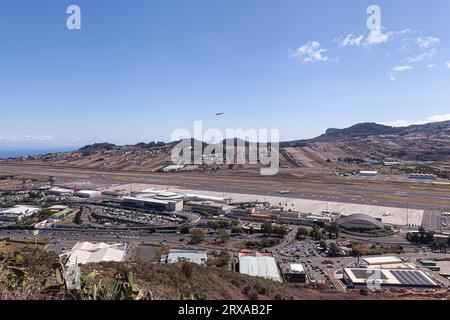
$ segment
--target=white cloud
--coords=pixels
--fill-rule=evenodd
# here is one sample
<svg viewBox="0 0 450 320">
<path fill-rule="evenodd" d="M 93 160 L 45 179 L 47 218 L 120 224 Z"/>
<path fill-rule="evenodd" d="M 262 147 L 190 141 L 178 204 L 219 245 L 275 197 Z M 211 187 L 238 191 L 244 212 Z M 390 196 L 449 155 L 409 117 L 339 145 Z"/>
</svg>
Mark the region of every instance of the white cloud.
<svg viewBox="0 0 450 320">
<path fill-rule="evenodd" d="M 368 46 L 370 46 L 382 44 L 401 36 L 408 34 L 411 30 L 407 29 L 403 29 L 405 30 L 397 31 L 389 31 L 385 33 L 384 34 L 382 30 L 371 30 L 367 36 L 365 41 L 364 41 L 363 45 Z"/>
<path fill-rule="evenodd" d="M 440 39 L 436 37 L 428 36 L 426 37 L 418 37 L 417 39 L 417 43 L 420 48 L 427 48 L 436 46 L 440 44 Z"/>
<path fill-rule="evenodd" d="M 0 136 L 0 141 L 5 142 L 19 142 L 17 143 L 26 142 L 44 142 L 55 141 L 56 139 L 55 137 L 48 135 L 35 135 L 27 134 L 29 135 L 19 136 Z"/>
<path fill-rule="evenodd" d="M 389 72 L 389 80 L 391 81 L 395 81 L 396 79 L 395 75 L 391 72 L 390 74 Z"/>
<path fill-rule="evenodd" d="M 24 140 L 29 141 L 52 141 L 56 139 L 52 136 L 46 135 L 25 135 L 24 138 Z"/>
<path fill-rule="evenodd" d="M 336 39 L 339 43 L 339 47 L 356 46 L 365 47 L 369 47 L 385 43 L 399 37 L 401 37 L 411 32 L 410 28 L 399 31 L 392 31 L 384 32 L 382 28 L 378 30 L 371 30 L 366 36 L 362 35 L 358 36 L 350 33 L 344 37 L 339 37 L 341 38 Z"/>
<path fill-rule="evenodd" d="M 428 118 L 429 122 L 439 122 L 446 121 L 450 120 L 450 114 L 445 114 L 441 115 L 435 115 Z"/>
<path fill-rule="evenodd" d="M 396 121 L 387 122 L 383 122 L 379 123 L 381 124 L 394 127 L 405 127 L 414 124 L 413 122 L 405 120 L 394 120 Z"/>
<path fill-rule="evenodd" d="M 450 68 L 450 61 L 446 62 L 446 65 L 449 70 Z"/>
<path fill-rule="evenodd" d="M 331 59 L 325 55 L 326 49 L 322 48 L 320 43 L 316 41 L 311 41 L 306 44 L 296 49 L 295 52 L 289 54 L 289 57 L 303 63 L 326 62 Z"/>
<path fill-rule="evenodd" d="M 395 66 L 393 69 L 394 72 L 404 72 L 409 71 L 415 68 L 411 67 L 413 66 L 405 65 L 398 65 L 400 66 Z"/>
<path fill-rule="evenodd" d="M 408 63 L 415 63 L 419 62 L 423 60 L 428 60 L 432 59 L 435 54 L 436 54 L 436 50 L 434 49 L 429 50 L 431 51 L 421 53 L 407 58 L 404 60 Z"/>
<path fill-rule="evenodd" d="M 450 121 L 450 114 L 444 114 L 440 115 L 436 115 L 428 117 L 426 120 L 415 121 L 407 120 L 397 120 L 389 122 L 380 122 L 380 124 L 396 127 L 404 127 L 412 125 L 419 125 L 429 123 L 437 122 Z"/>
<path fill-rule="evenodd" d="M 427 68 L 434 68 L 437 66 L 434 64 L 429 64 L 428 63 Z"/>
<path fill-rule="evenodd" d="M 365 44 L 366 45 L 370 46 L 373 45 L 381 44 L 386 42 L 389 41 L 390 37 L 390 35 L 386 33 L 384 33 L 380 30 L 375 30 L 377 31 L 370 31 L 366 39 Z"/>
<path fill-rule="evenodd" d="M 340 47 L 355 46 L 359 46 L 361 45 L 364 38 L 364 35 L 357 36 L 352 34 L 348 34 L 345 38 L 338 40 L 339 41 L 339 45 Z"/>
</svg>

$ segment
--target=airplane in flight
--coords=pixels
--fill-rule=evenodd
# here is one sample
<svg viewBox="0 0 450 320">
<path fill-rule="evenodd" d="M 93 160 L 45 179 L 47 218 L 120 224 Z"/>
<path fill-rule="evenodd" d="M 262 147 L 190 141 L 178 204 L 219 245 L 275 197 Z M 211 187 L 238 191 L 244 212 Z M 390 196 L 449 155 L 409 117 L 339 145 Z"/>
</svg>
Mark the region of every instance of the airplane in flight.
<svg viewBox="0 0 450 320">
<path fill-rule="evenodd" d="M 220 116 L 224 114 L 224 112 L 219 112 L 221 113 L 216 113 L 216 116 Z"/>
</svg>

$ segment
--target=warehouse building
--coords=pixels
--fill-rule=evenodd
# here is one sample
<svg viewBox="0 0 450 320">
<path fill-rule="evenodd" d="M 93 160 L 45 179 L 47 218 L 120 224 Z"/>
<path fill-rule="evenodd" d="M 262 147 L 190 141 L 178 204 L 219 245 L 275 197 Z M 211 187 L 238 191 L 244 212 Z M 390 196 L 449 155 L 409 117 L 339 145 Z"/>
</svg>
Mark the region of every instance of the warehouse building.
<svg viewBox="0 0 450 320">
<path fill-rule="evenodd" d="M 126 245 L 118 243 L 114 244 L 108 244 L 103 242 L 95 244 L 88 242 L 78 242 L 71 250 L 60 255 L 61 257 L 65 256 L 69 258 L 68 259 L 67 266 L 73 266 L 83 264 L 105 262 L 120 262 L 124 261 L 126 253 L 127 247 Z"/>
<path fill-rule="evenodd" d="M 417 269 L 416 265 L 407 261 L 404 261 L 398 257 L 394 256 L 380 256 L 378 257 L 368 257 L 362 258 L 363 262 L 365 263 L 365 267 L 372 269 Z"/>
<path fill-rule="evenodd" d="M 183 200 L 163 200 L 152 198 L 147 198 L 138 196 L 136 197 L 122 197 L 122 204 L 126 206 L 131 206 L 158 211 L 183 211 Z"/>
<path fill-rule="evenodd" d="M 402 263 L 402 260 L 399 258 L 395 256 L 380 256 L 376 257 L 365 257 L 361 259 L 369 266 L 374 265 L 380 265 L 397 264 Z"/>
<path fill-rule="evenodd" d="M 354 214 L 338 219 L 338 225 L 344 229 L 353 230 L 368 230 L 383 229 L 384 225 L 381 220 L 376 219 L 368 215 L 364 214 Z"/>
<path fill-rule="evenodd" d="M 239 273 L 259 277 L 279 282 L 283 282 L 282 281 L 275 258 L 269 253 L 245 252 L 241 252 L 239 256 Z"/>
<path fill-rule="evenodd" d="M 16 206 L 9 208 L 0 211 L 0 221 L 8 223 L 14 223 L 19 222 L 25 218 L 41 211 L 40 207 L 21 205 L 16 205 Z"/>
<path fill-rule="evenodd" d="M 343 272 L 343 281 L 349 288 L 375 288 L 379 289 L 386 288 L 415 288 L 422 289 L 439 287 L 440 286 L 422 271 L 418 269 L 378 269 L 356 268 L 345 268 Z"/>
<path fill-rule="evenodd" d="M 181 261 L 185 261 L 201 265 L 206 263 L 207 259 L 207 255 L 206 252 L 202 251 L 192 250 L 171 250 L 168 255 L 166 262 L 167 263 L 176 263 Z"/>
</svg>

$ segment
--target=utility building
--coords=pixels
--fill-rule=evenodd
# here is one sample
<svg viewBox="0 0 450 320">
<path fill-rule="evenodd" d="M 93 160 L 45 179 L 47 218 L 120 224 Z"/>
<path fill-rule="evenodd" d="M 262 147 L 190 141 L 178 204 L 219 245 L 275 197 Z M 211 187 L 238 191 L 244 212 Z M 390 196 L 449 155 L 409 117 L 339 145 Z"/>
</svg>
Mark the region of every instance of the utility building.
<svg viewBox="0 0 450 320">
<path fill-rule="evenodd" d="M 287 265 L 284 271 L 284 276 L 287 282 L 300 283 L 305 283 L 306 281 L 306 274 L 304 268 L 302 264 L 292 263 Z"/>
<path fill-rule="evenodd" d="M 202 251 L 192 250 L 171 250 L 167 258 L 167 263 L 176 263 L 181 261 L 185 261 L 198 264 L 201 265 L 201 264 L 205 264 L 207 260 L 207 256 L 206 252 Z"/>
</svg>

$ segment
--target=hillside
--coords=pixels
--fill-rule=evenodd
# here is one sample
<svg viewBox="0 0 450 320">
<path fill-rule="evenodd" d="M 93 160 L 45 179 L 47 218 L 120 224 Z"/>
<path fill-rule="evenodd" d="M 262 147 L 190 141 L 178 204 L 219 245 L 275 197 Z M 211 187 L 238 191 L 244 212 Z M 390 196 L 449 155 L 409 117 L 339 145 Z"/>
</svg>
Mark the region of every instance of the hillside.
<svg viewBox="0 0 450 320">
<path fill-rule="evenodd" d="M 435 123 L 405 127 L 393 127 L 370 123 L 357 124 L 351 127 L 343 129 L 329 129 L 322 135 L 314 139 L 294 141 L 282 143 L 283 148 L 293 159 L 300 166 L 313 167 L 328 160 L 334 163 L 340 159 L 353 158 L 366 160 L 371 159 L 382 160 L 388 158 L 411 161 L 435 161 L 447 166 L 450 161 L 450 121 Z"/>
<path fill-rule="evenodd" d="M 8 252 L 0 250 L 0 300 L 15 299 L 92 299 L 96 287 L 98 294 L 97 299 L 123 299 L 123 296 L 115 295 L 111 292 L 115 282 L 121 275 L 129 272 L 133 273 L 133 283 L 141 293 L 141 299 L 169 300 L 192 299 L 200 300 L 205 299 L 234 299 L 238 300 L 255 299 L 317 299 L 321 297 L 332 299 L 343 298 L 343 295 L 329 290 L 325 288 L 301 285 L 286 285 L 262 279 L 246 276 L 219 268 L 183 263 L 168 265 L 152 264 L 141 262 L 117 263 L 102 263 L 83 266 L 81 271 L 82 275 L 88 275 L 94 270 L 97 274 L 89 280 L 83 290 L 70 292 L 63 286 L 58 287 L 58 281 L 55 276 L 55 270 L 61 268 L 59 259 L 55 254 L 28 247 L 20 251 Z M 102 285 L 105 289 L 103 296 L 100 289 Z M 359 293 L 354 296 L 359 297 Z"/>
<path fill-rule="evenodd" d="M 115 263 L 105 263 L 86 265 L 81 267 L 81 290 L 68 290 L 56 273 L 63 268 L 56 254 L 29 247 L 19 251 L 9 252 L 0 250 L 0 300 L 109 300 L 138 299 L 159 300 L 224 300 L 265 300 L 269 299 L 292 300 L 380 299 L 442 298 L 441 293 L 429 294 L 422 296 L 414 294 L 404 290 L 387 294 L 355 291 L 351 293 L 340 293 L 322 285 L 284 284 L 249 276 L 243 275 L 220 268 L 196 265 L 184 262 L 169 265 L 153 264 L 141 262 Z"/>
<path fill-rule="evenodd" d="M 280 143 L 280 166 L 286 168 L 301 168 L 312 169 L 320 167 L 333 169 L 340 166 L 342 159 L 382 160 L 389 158 L 411 161 L 420 161 L 437 162 L 437 166 L 446 170 L 450 169 L 450 121 L 405 127 L 393 127 L 372 123 L 362 123 L 343 129 L 330 128 L 322 135 L 313 139 L 284 142 Z M 86 146 L 74 152 L 57 153 L 10 160 L 15 161 L 37 162 L 58 165 L 102 169 L 149 171 L 157 171 L 171 164 L 171 151 L 178 142 L 165 143 L 160 141 L 133 145 L 119 146 L 108 143 L 102 143 Z M 187 167 L 186 170 L 237 169 L 258 169 L 259 165 L 230 166 L 226 165 L 202 165 Z M 246 149 L 258 146 L 247 142 Z M 208 146 L 203 142 L 203 149 Z M 193 146 L 193 139 L 189 142 Z"/>
</svg>

